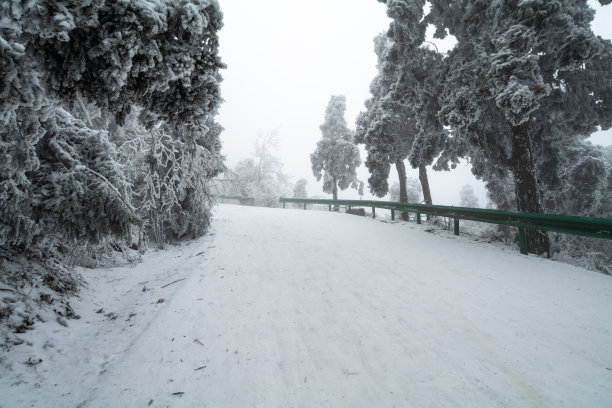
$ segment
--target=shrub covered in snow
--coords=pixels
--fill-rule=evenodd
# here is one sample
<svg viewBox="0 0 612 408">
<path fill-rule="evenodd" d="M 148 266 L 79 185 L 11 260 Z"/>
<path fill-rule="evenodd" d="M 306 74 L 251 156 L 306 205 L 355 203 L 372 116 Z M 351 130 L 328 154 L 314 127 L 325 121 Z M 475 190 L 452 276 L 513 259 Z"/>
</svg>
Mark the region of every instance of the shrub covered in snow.
<svg viewBox="0 0 612 408">
<path fill-rule="evenodd" d="M 220 127 L 213 121 L 220 101 L 219 90 L 221 62 L 218 55 L 218 31 L 222 25 L 222 15 L 217 0 L 143 0 L 124 2 L 97 0 L 60 0 L 52 2 L 34 0 L 27 2 L 0 2 L 0 202 L 0 253 L 4 263 L 37 262 L 42 268 L 23 268 L 24 278 L 44 281 L 47 272 L 56 271 L 61 278 L 69 257 L 76 263 L 81 248 L 93 258 L 99 258 L 101 248 L 112 239 L 129 244 L 143 230 L 151 232 L 160 243 L 174 237 L 202 235 L 209 223 L 211 201 L 208 182 L 220 169 Z M 140 113 L 131 117 L 132 123 L 125 123 L 131 112 Z M 15 284 L 1 276 L 5 285 Z"/>
</svg>

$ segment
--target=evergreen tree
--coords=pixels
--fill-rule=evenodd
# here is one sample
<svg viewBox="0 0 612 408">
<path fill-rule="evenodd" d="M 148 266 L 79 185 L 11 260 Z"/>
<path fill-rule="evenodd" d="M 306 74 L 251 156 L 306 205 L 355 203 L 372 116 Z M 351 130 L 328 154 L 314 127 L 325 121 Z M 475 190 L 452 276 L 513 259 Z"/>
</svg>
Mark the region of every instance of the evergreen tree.
<svg viewBox="0 0 612 408">
<path fill-rule="evenodd" d="M 397 79 L 398 73 L 397 67 L 388 60 L 388 56 L 392 43 L 384 33 L 375 38 L 375 49 L 378 59 L 378 67 L 379 73 L 370 86 L 371 98 L 365 102 L 366 111 L 359 114 L 356 123 L 357 127 L 355 139 L 356 143 L 364 144 L 368 154 L 365 163 L 370 173 L 368 180 L 370 191 L 378 197 L 383 197 L 389 190 L 388 179 L 391 165 L 395 165 L 399 181 L 399 201 L 407 203 L 406 186 L 406 170 L 404 161 L 409 154 L 416 131 L 414 119 L 411 115 L 411 111 L 406 109 L 390 97 L 391 88 Z M 404 212 L 402 216 L 407 221 L 408 214 Z"/>
<path fill-rule="evenodd" d="M 375 40 L 375 49 L 378 59 L 378 74 L 370 86 L 372 98 L 365 102 L 367 111 L 360 114 L 357 120 L 356 142 L 365 144 L 368 155 L 365 163 L 371 174 L 369 181 L 371 191 L 377 196 L 384 196 L 388 190 L 388 177 L 391 164 L 394 164 L 398 173 L 400 193 L 399 201 L 403 202 L 407 201 L 405 159 L 410 157 L 412 166 L 419 169 L 419 176 L 427 205 L 432 203 L 427 175 L 426 166 L 432 163 L 435 156 L 440 151 L 443 133 L 435 115 L 433 124 L 437 127 L 438 143 L 432 150 L 431 145 L 435 138 L 427 128 L 431 127 L 422 117 L 420 122 L 418 117 L 423 112 L 418 110 L 410 97 L 427 77 L 428 67 L 424 61 L 419 77 L 407 69 L 401 58 L 400 36 L 396 35 L 397 27 L 393 23 L 388 33 L 380 35 Z M 407 220 L 407 213 L 403 213 L 403 217 Z M 425 143 L 430 143 L 429 148 Z"/>
<path fill-rule="evenodd" d="M 408 177 L 406 183 L 406 194 L 408 203 L 422 203 L 423 199 L 422 189 L 419 181 L 413 178 Z M 400 186 L 396 181 L 389 189 L 390 200 L 396 202 L 400 200 Z"/>
<path fill-rule="evenodd" d="M 519 211 L 540 212 L 544 210 L 539 177 L 543 168 L 541 160 L 542 145 L 548 146 L 560 133 L 543 131 L 546 123 L 555 123 L 559 118 L 573 122 L 568 137 L 577 137 L 579 128 L 582 135 L 589 134 L 595 126 L 609 127 L 610 69 L 609 42 L 593 35 L 589 25 L 594 13 L 584 1 L 525 1 L 432 0 L 429 15 L 423 16 L 424 1 L 396 0 L 387 2 L 394 23 L 401 22 L 408 37 L 421 39 L 426 25 L 432 23 L 437 27 L 436 36 L 443 37 L 450 32 L 459 42 L 444 60 L 440 77 L 439 116 L 443 125 L 452 129 L 452 138 L 447 139 L 438 166 L 444 166 L 444 162 L 454 162 L 460 157 L 470 157 L 474 173 L 491 185 L 504 184 L 497 181 L 511 178 L 515 184 L 516 207 Z M 545 233 L 528 231 L 529 249 L 537 253 L 550 253 L 549 241 Z M 593 107 L 591 115 L 576 115 L 572 113 L 576 106 Z M 585 78 L 599 73 L 602 87 L 598 87 L 596 82 L 589 85 Z"/>
<path fill-rule="evenodd" d="M 357 188 L 356 170 L 361 162 L 358 148 L 353 142 L 353 132 L 347 128 L 344 116 L 346 108 L 346 97 L 342 96 L 332 96 L 326 109 L 324 122 L 320 127 L 322 134 L 322 138 L 317 144 L 316 150 L 310 156 L 314 175 L 318 181 L 324 178 L 323 191 L 332 194 L 334 200 L 338 200 L 338 188 L 344 190 L 350 186 Z"/>
<path fill-rule="evenodd" d="M 479 207 L 478 199 L 475 194 L 473 187 L 468 184 L 461 189 L 460 194 L 460 206 L 464 207 L 475 208 Z"/>
<path fill-rule="evenodd" d="M 307 198 L 307 193 L 306 189 L 307 181 L 306 179 L 300 178 L 296 183 L 293 190 L 293 198 Z"/>
<path fill-rule="evenodd" d="M 612 159 L 610 155 L 611 147 L 604 148 L 579 140 L 569 141 L 565 140 L 566 145 L 559 147 L 560 153 L 557 157 L 559 170 L 556 174 L 558 187 L 544 192 L 544 203 L 552 212 L 602 218 L 612 218 Z"/>
<path fill-rule="evenodd" d="M 166 125 L 148 132 L 137 122 L 133 122 L 130 130 L 134 137 L 122 145 L 121 160 L 126 166 L 131 168 L 132 183 L 135 194 L 134 203 L 140 216 L 145 222 L 145 231 L 162 247 L 168 241 L 186 236 L 193 238 L 202 235 L 209 225 L 211 208 L 213 203 L 209 185 L 211 179 L 222 171 L 220 152 L 211 151 L 199 144 L 195 143 L 196 137 L 183 127 L 176 129 Z M 193 128 L 190 132 L 197 132 L 200 128 Z"/>
<path fill-rule="evenodd" d="M 440 85 L 443 74 L 441 70 L 443 66 L 442 59 L 440 54 L 426 47 L 419 47 L 424 37 L 424 28 L 422 27 L 414 33 L 407 29 L 406 24 L 401 24 L 397 18 L 391 24 L 388 34 L 392 39 L 392 49 L 390 53 L 395 61 L 396 68 L 400 73 L 390 92 L 389 97 L 396 101 L 403 109 L 409 111 L 414 123 L 413 135 L 404 134 L 404 137 L 409 137 L 411 146 L 408 157 L 411 166 L 419 170 L 419 179 L 426 204 L 432 204 L 432 198 L 426 169 L 443 150 L 447 141 L 447 132 L 443 127 L 438 119 L 439 103 L 437 96 L 440 92 Z M 433 166 L 437 170 L 441 169 L 448 170 L 447 166 Z M 390 12 L 391 17 L 395 14 Z"/>
<path fill-rule="evenodd" d="M 109 235 L 127 236 L 130 226 L 142 223 L 130 201 L 131 188 L 120 166 L 115 160 L 115 148 L 110 142 L 106 131 L 92 130 L 65 110 L 57 109 L 54 115 L 42 124 L 46 131 L 35 147 L 40 164 L 38 169 L 30 174 L 32 200 L 31 208 L 33 217 L 44 231 L 61 231 L 69 240 L 80 239 L 96 242 Z"/>
<path fill-rule="evenodd" d="M 307 198 L 307 192 L 306 190 L 307 180 L 302 178 L 298 180 L 294 186 L 293 191 L 293 198 Z M 303 204 L 295 203 L 293 205 L 294 208 L 304 208 Z"/>
<path fill-rule="evenodd" d="M 185 151 L 192 161 L 184 159 L 180 197 L 191 220 L 198 223 L 209 219 L 209 214 L 202 214 L 201 200 L 192 196 L 197 184 L 214 174 L 216 166 L 200 162 L 219 161 L 219 129 L 212 119 L 219 103 L 219 69 L 223 67 L 219 59 L 217 32 L 220 28 L 222 16 L 217 1 L 203 0 L 114 2 L 101 0 L 61 0 L 50 3 L 42 1 L 0 3 L 0 151 L 3 161 L 0 170 L 0 245 L 18 249 L 38 237 L 61 231 L 69 238 L 96 241 L 110 234 L 125 235 L 131 225 L 142 223 L 131 203 L 130 178 L 117 161 L 117 150 L 112 146 L 113 133 L 134 107 L 142 108 L 141 121 L 148 126 L 171 126 L 171 136 L 187 146 Z M 87 111 L 77 107 L 91 103 L 102 110 L 107 128 L 87 117 Z M 189 230 L 180 221 L 177 230 Z"/>
</svg>

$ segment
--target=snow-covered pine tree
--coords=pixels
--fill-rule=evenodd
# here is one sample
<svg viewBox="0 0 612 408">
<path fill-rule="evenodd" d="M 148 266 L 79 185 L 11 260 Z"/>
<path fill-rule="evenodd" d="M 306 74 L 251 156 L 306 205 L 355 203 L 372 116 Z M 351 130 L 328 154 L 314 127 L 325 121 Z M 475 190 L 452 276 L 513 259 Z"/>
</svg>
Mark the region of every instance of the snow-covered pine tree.
<svg viewBox="0 0 612 408">
<path fill-rule="evenodd" d="M 405 202 L 412 203 L 421 203 L 423 200 L 422 188 L 420 182 L 414 178 L 408 177 L 406 181 L 406 185 L 407 201 Z M 389 190 L 390 201 L 400 201 L 400 185 L 395 181 Z"/>
<path fill-rule="evenodd" d="M 608 217 L 612 215 L 597 203 L 600 195 L 605 195 L 605 179 L 606 155 L 604 150 L 591 144 L 586 138 L 600 128 L 607 129 L 612 126 L 612 45 L 609 41 L 601 42 L 598 54 L 584 63 L 584 69 L 558 71 L 548 80 L 552 83 L 550 95 L 542 100 L 540 110 L 555 120 L 541 120 L 533 122 L 534 147 L 536 152 L 539 181 L 543 187 L 543 203 L 547 212 L 599 217 Z M 569 190 L 569 185 L 577 194 L 572 194 Z"/>
<path fill-rule="evenodd" d="M 401 194 L 400 191 L 400 186 L 398 182 L 394 182 L 389 188 L 389 193 L 388 193 L 390 202 L 391 201 L 398 202 L 400 199 Z"/>
<path fill-rule="evenodd" d="M 307 198 L 307 192 L 306 190 L 307 180 L 303 178 L 302 178 L 298 180 L 294 186 L 293 193 L 293 198 Z"/>
<path fill-rule="evenodd" d="M 178 193 L 180 209 L 173 218 L 172 227 L 174 237 L 179 238 L 184 237 L 195 238 L 204 234 L 208 228 L 212 217 L 211 209 L 214 204 L 214 199 L 212 195 L 212 179 L 220 174 L 223 170 L 223 162 L 224 158 L 221 154 L 221 145 L 219 137 L 223 129 L 214 119 L 212 115 L 207 118 L 206 123 L 200 124 L 183 125 L 173 129 L 177 134 L 176 139 L 180 140 L 182 145 L 179 151 L 181 166 L 181 179 L 178 185 Z"/>
<path fill-rule="evenodd" d="M 444 125 L 452 128 L 453 146 L 442 155 L 442 160 L 449 160 L 454 156 L 469 156 L 473 161 L 475 174 L 487 180 L 487 172 L 499 173 L 495 178 L 502 179 L 504 170 L 511 172 L 514 181 L 517 207 L 519 211 L 540 212 L 544 209 L 541 194 L 542 185 L 538 180 L 538 148 L 536 144 L 541 123 L 554 121 L 565 114 L 572 118 L 571 111 L 577 106 L 572 102 L 578 94 L 583 98 L 579 103 L 599 104 L 602 112 L 608 111 L 609 97 L 594 89 L 584 92 L 582 87 L 572 88 L 566 79 L 574 75 L 584 75 L 599 65 L 609 64 L 607 56 L 610 42 L 594 36 L 590 29 L 593 12 L 584 1 L 489 1 L 467 0 L 459 2 L 440 0 L 431 1 L 430 13 L 422 19 L 423 1 L 398 1 L 388 2 L 390 7 L 405 12 L 396 14 L 403 20 L 414 26 L 423 22 L 437 26 L 436 36 L 442 37 L 448 33 L 455 36 L 458 43 L 445 59 L 445 76 L 442 84 L 440 117 Z M 536 253 L 550 253 L 549 242 L 546 234 L 528 231 L 529 248 Z M 596 115 L 589 118 L 591 125 L 609 126 L 609 122 Z M 559 103 L 551 110 L 549 102 L 556 93 Z M 600 70 L 600 74 L 606 77 L 610 71 Z"/>
<path fill-rule="evenodd" d="M 558 169 L 555 178 L 554 188 L 544 191 L 543 198 L 547 211 L 558 213 L 604 218 L 612 218 L 612 147 L 594 146 L 590 143 L 579 139 L 562 141 L 563 146 L 551 146 L 555 149 L 559 149 L 559 153 L 556 157 L 555 169 Z M 605 240 L 589 238 L 564 234 L 551 234 L 551 245 L 553 254 L 562 257 L 572 257 L 578 260 L 580 265 L 592 269 L 596 269 L 608 274 L 612 274 L 612 246 Z"/>
<path fill-rule="evenodd" d="M 40 117 L 44 118 L 51 114 L 51 104 L 47 97 L 43 75 L 26 42 L 31 32 L 35 37 L 41 30 L 40 24 L 24 15 L 22 2 L 1 2 L 0 7 L 0 92 L 0 247 L 24 248 L 40 230 L 32 218 L 31 201 L 31 181 L 27 174 L 39 169 L 39 162 L 36 152 L 36 145 L 45 132 L 41 124 Z"/>
<path fill-rule="evenodd" d="M 544 204 L 551 212 L 603 218 L 612 218 L 612 203 L 609 199 L 612 195 L 612 185 L 611 181 L 612 159 L 610 155 L 610 147 L 604 148 L 579 139 L 557 141 L 564 146 L 553 146 L 560 151 L 555 157 L 557 161 L 558 170 L 555 175 L 555 187 L 545 191 L 544 195 Z"/>
<path fill-rule="evenodd" d="M 474 189 L 471 185 L 467 184 L 462 187 L 460 194 L 460 201 L 459 205 L 463 207 L 475 208 L 479 207 L 478 199 L 475 194 Z"/>
<path fill-rule="evenodd" d="M 384 52 L 377 52 L 379 59 L 379 93 L 384 101 L 383 109 L 389 109 L 393 120 L 409 128 L 400 135 L 411 166 L 419 169 L 419 176 L 425 201 L 428 205 L 432 202 L 426 168 L 439 155 L 447 141 L 447 133 L 438 120 L 439 103 L 436 97 L 439 92 L 442 64 L 442 56 L 437 52 L 421 46 L 424 40 L 427 24 L 419 19 L 419 6 L 406 1 L 395 1 L 388 3 L 387 15 L 393 19 L 387 34 L 386 42 L 382 42 L 386 47 L 377 46 Z M 377 96 L 373 91 L 374 100 Z M 373 89 L 376 81 L 372 85 Z"/>
<path fill-rule="evenodd" d="M 134 222 L 124 177 L 116 164 L 107 137 L 87 120 L 76 120 L 71 114 L 74 104 L 91 103 L 116 117 L 111 121 L 121 124 L 134 105 L 143 109 L 141 117 L 147 125 L 158 126 L 164 122 L 176 129 L 171 137 L 182 135 L 191 161 L 185 160 L 182 194 L 189 198 L 194 185 L 215 172 L 216 165 L 202 164 L 212 159 L 209 152 L 218 160 L 218 132 L 212 119 L 219 103 L 219 70 L 224 65 L 219 61 L 217 32 L 221 26 L 222 15 L 216 0 L 164 0 L 121 2 L 98 0 L 60 0 L 52 3 L 41 1 L 0 3 L 0 47 L 2 75 L 0 79 L 0 123 L 2 166 L 0 170 L 0 204 L 2 219 L 0 227 L 0 244 L 15 247 L 31 241 L 35 234 L 65 230 L 81 234 L 87 239 L 108 233 L 124 233 L 126 225 Z M 72 198 L 82 200 L 78 205 L 67 205 L 55 222 L 46 209 L 59 209 L 61 191 L 74 191 Z M 202 222 L 200 201 L 189 199 L 188 211 L 195 211 L 193 219 Z M 85 231 L 82 226 L 83 221 L 98 217 L 113 225 L 89 224 L 96 231 Z M 186 230 L 181 221 L 177 231 Z M 105 210 L 114 210 L 107 219 Z M 85 140 L 90 140 L 89 146 L 82 145 Z"/>
<path fill-rule="evenodd" d="M 386 195 L 389 189 L 388 181 L 391 165 L 395 166 L 399 180 L 399 202 L 407 202 L 406 183 L 406 170 L 404 161 L 410 153 L 417 130 L 415 121 L 411 110 L 407 109 L 390 96 L 391 88 L 397 80 L 399 73 L 388 54 L 391 48 L 391 41 L 385 34 L 381 34 L 374 39 L 375 49 L 378 59 L 378 74 L 369 86 L 372 97 L 365 102 L 366 111 L 359 114 L 356 123 L 355 143 L 364 144 L 367 154 L 365 164 L 371 174 L 368 180 L 370 191 L 378 197 Z M 402 217 L 407 221 L 409 213 L 403 212 Z"/>
<path fill-rule="evenodd" d="M 293 193 L 292 197 L 295 198 L 307 198 L 307 189 L 306 191 L 307 180 L 303 178 L 300 178 L 295 184 L 293 188 Z M 295 203 L 294 202 L 293 207 L 298 208 L 303 208 L 303 204 Z"/>
<path fill-rule="evenodd" d="M 65 110 L 57 109 L 52 117 L 41 123 L 46 132 L 36 145 L 36 151 L 40 167 L 30 175 L 32 200 L 32 216 L 43 231 L 62 231 L 66 239 L 98 242 L 108 235 L 127 236 L 131 225 L 139 225 L 140 221 L 130 201 L 130 186 L 121 167 L 115 160 L 115 150 L 105 131 L 91 129 Z"/>
<path fill-rule="evenodd" d="M 138 213 L 145 223 L 145 231 L 161 246 L 173 239 L 177 239 L 185 236 L 196 237 L 204 232 L 210 221 L 210 211 L 213 203 L 210 184 L 212 178 L 222 171 L 221 156 L 219 150 L 218 135 L 222 129 L 213 121 L 206 131 L 198 127 L 182 126 L 178 128 L 166 125 L 147 130 L 138 119 L 137 111 L 127 116 L 124 126 L 115 128 L 115 139 L 119 144 L 118 160 L 126 169 L 134 190 L 133 201 Z"/>
<path fill-rule="evenodd" d="M 87 11 L 94 9 L 91 14 L 67 16 L 75 22 L 63 24 L 55 23 L 58 27 L 69 27 L 55 35 L 41 35 L 36 40 L 36 50 L 47 74 L 50 87 L 70 103 L 78 92 L 102 108 L 115 114 L 120 124 L 135 104 L 150 114 L 149 121 L 163 120 L 169 123 L 193 123 L 205 119 L 219 104 L 219 68 L 223 67 L 218 55 L 218 41 L 217 32 L 222 26 L 222 17 L 217 0 L 164 0 L 119 2 L 98 0 L 97 1 L 59 1 L 66 7 L 51 8 L 42 3 L 29 8 L 33 14 L 44 12 L 53 17 L 53 22 L 63 17 L 62 10 L 71 10 L 77 4 Z"/>
<path fill-rule="evenodd" d="M 358 148 L 353 142 L 353 132 L 347 128 L 344 116 L 346 108 L 346 99 L 344 95 L 331 97 L 326 109 L 324 123 L 320 126 L 322 137 L 317 143 L 317 147 L 310 157 L 314 176 L 319 181 L 323 177 L 323 191 L 332 195 L 334 200 L 338 200 L 338 188 L 344 190 L 350 186 L 357 188 L 356 170 L 361 162 Z"/>
</svg>

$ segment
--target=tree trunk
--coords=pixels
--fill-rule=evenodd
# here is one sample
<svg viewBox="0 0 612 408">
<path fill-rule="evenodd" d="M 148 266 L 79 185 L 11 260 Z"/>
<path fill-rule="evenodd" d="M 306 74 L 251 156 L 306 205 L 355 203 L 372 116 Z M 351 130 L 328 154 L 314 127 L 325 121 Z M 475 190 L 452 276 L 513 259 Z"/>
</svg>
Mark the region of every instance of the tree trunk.
<svg viewBox="0 0 612 408">
<path fill-rule="evenodd" d="M 399 179 L 400 194 L 399 201 L 402 202 L 407 203 L 407 198 L 406 175 L 406 169 L 403 160 L 398 159 L 395 164 Z M 403 221 L 408 221 L 408 212 L 403 211 L 401 217 Z"/>
<path fill-rule="evenodd" d="M 429 185 L 426 167 L 425 165 L 420 165 L 419 168 L 419 178 L 421 185 L 423 193 L 425 204 L 431 205 L 432 203 L 432 199 Z"/>
<path fill-rule="evenodd" d="M 419 178 L 421 185 L 425 204 L 431 205 L 432 201 L 430 189 L 428 179 L 426 166 L 422 164 L 419 167 Z M 430 220 L 431 216 L 430 214 L 427 214 L 426 219 Z"/>
<path fill-rule="evenodd" d="M 529 122 L 525 122 L 524 124 L 512 127 L 512 134 L 513 152 L 511 160 L 511 170 L 514 176 L 515 190 L 517 206 L 517 210 L 520 212 L 542 213 L 542 207 L 540 194 L 535 169 L 535 160 L 533 156 L 533 150 L 531 138 L 529 134 Z M 528 251 L 538 254 L 546 254 L 550 257 L 550 243 L 549 238 L 546 232 L 526 229 Z"/>
<path fill-rule="evenodd" d="M 333 177 L 333 190 L 332 192 L 333 196 L 333 200 L 337 200 L 338 198 L 338 190 L 337 181 L 336 177 Z M 339 208 L 338 205 L 334 205 L 334 207 L 333 211 L 339 212 Z"/>
</svg>

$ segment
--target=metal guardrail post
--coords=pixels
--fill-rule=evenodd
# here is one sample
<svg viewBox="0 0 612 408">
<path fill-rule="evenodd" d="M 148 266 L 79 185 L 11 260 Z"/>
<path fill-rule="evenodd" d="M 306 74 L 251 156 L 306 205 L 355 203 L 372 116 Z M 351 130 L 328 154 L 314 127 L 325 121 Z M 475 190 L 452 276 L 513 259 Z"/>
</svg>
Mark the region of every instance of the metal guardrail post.
<svg viewBox="0 0 612 408">
<path fill-rule="evenodd" d="M 454 235 L 458 236 L 459 234 L 459 219 L 455 218 L 454 219 Z"/>
<path fill-rule="evenodd" d="M 304 210 L 308 209 L 306 208 L 307 204 L 305 202 L 304 205 Z"/>
<path fill-rule="evenodd" d="M 283 200 L 283 208 L 286 208 L 286 204 Z"/>
<path fill-rule="evenodd" d="M 416 213 L 417 223 L 417 224 L 421 224 L 421 214 L 422 213 L 418 212 Z"/>
<path fill-rule="evenodd" d="M 394 222 L 395 218 L 395 210 L 393 209 L 391 209 L 391 218 Z"/>
<path fill-rule="evenodd" d="M 332 206 L 333 205 L 329 204 L 329 209 L 330 213 L 332 210 Z"/>
<path fill-rule="evenodd" d="M 376 218 L 375 207 L 372 207 L 372 218 Z"/>
<path fill-rule="evenodd" d="M 520 253 L 524 255 L 528 255 L 527 242 L 525 229 L 524 228 L 519 226 L 518 229 L 519 245 Z"/>
</svg>

